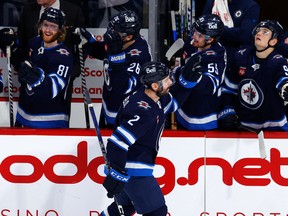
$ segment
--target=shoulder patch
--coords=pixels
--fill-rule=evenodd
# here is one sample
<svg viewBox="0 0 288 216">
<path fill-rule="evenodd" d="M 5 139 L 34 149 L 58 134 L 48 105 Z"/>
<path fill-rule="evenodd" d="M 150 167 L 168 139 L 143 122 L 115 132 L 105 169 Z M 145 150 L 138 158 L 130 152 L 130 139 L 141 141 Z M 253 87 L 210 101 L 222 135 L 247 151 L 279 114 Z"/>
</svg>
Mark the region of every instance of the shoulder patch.
<svg viewBox="0 0 288 216">
<path fill-rule="evenodd" d="M 133 49 L 129 51 L 128 54 L 132 55 L 130 56 L 135 56 L 135 55 L 139 56 L 139 54 L 143 51 L 141 51 L 137 49 Z"/>
<path fill-rule="evenodd" d="M 204 53 L 207 55 L 211 56 L 212 55 L 216 55 L 216 52 L 212 50 L 208 50 Z"/>
<path fill-rule="evenodd" d="M 152 107 L 145 101 L 141 101 L 137 102 L 137 103 L 140 108 L 143 108 L 147 110 Z"/>
<path fill-rule="evenodd" d="M 271 59 L 278 59 L 283 58 L 283 56 L 279 54 L 278 54 L 272 57 L 274 58 Z"/>
<path fill-rule="evenodd" d="M 61 55 L 65 55 L 69 56 L 70 53 L 65 49 L 61 48 L 55 51 L 59 52 Z"/>
</svg>

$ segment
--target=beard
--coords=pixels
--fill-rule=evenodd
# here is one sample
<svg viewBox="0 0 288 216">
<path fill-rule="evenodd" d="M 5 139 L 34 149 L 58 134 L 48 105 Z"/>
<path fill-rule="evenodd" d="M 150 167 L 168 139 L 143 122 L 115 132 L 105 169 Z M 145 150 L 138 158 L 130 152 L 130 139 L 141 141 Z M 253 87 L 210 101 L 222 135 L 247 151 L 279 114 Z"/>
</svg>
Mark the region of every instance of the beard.
<svg viewBox="0 0 288 216">
<path fill-rule="evenodd" d="M 169 90 L 169 88 L 165 89 L 159 88 L 161 89 L 157 89 L 156 94 L 158 97 L 161 97 L 168 94 Z"/>
<path fill-rule="evenodd" d="M 50 43 L 56 41 L 58 39 L 59 33 L 54 34 L 50 36 L 46 36 L 42 31 L 42 38 L 45 43 Z"/>
</svg>

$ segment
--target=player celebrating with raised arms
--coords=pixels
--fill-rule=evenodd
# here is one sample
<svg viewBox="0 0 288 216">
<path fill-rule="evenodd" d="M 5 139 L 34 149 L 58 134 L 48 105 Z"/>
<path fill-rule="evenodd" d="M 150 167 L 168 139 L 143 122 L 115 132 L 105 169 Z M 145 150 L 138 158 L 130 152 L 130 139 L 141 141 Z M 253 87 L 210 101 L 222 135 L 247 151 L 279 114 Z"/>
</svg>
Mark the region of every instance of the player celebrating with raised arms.
<svg viewBox="0 0 288 216">
<path fill-rule="evenodd" d="M 24 53 L 15 51 L 12 55 L 13 59 L 12 63 L 18 72 L 18 78 L 21 85 L 15 126 L 21 127 L 21 126 L 33 128 L 65 128 L 69 127 L 69 103 L 66 97 L 66 92 L 70 79 L 73 63 L 73 58 L 70 51 L 63 42 L 64 41 L 66 32 L 64 27 L 65 19 L 65 14 L 60 10 L 53 8 L 46 8 L 39 21 L 39 36 L 35 37 L 30 40 Z"/>
<path fill-rule="evenodd" d="M 110 20 L 106 31 L 104 35 L 104 41 L 93 41 L 90 45 L 90 50 L 89 55 L 93 57 L 104 61 L 104 79 L 102 99 L 102 106 L 99 126 L 102 128 L 112 128 L 118 111 L 123 100 L 134 91 L 138 90 L 141 86 L 139 79 L 139 75 L 141 67 L 144 63 L 151 61 L 152 57 L 150 52 L 150 48 L 147 42 L 140 34 L 141 24 L 138 17 L 134 11 L 129 10 L 125 11 L 121 11 Z M 86 38 L 90 41 L 88 31 L 81 31 L 82 36 Z"/>
<path fill-rule="evenodd" d="M 288 125 L 284 105 L 288 100 L 288 67 L 287 60 L 277 51 L 277 46 L 283 32 L 283 28 L 277 21 L 271 20 L 263 20 L 255 28 L 252 33 L 254 37 L 254 46 L 249 48 L 240 50 L 236 53 L 235 60 L 230 71 L 226 73 L 225 84 L 223 90 L 223 109 L 219 114 L 219 125 L 224 129 L 236 129 L 239 125 L 239 120 L 242 125 L 256 129 L 275 130 L 281 130 L 288 131 Z"/>
</svg>

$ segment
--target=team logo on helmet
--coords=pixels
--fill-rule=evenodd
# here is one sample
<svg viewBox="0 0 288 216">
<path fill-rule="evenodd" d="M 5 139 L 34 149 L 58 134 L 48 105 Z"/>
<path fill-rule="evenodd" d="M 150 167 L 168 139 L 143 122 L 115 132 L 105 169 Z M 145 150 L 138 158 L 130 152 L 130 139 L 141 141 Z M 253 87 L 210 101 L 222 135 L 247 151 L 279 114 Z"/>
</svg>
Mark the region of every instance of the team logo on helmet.
<svg viewBox="0 0 288 216">
<path fill-rule="evenodd" d="M 223 22 L 222 21 L 218 15 L 214 14 L 206 14 L 208 15 L 203 15 L 198 18 L 193 24 L 193 28 L 197 31 L 204 35 L 211 36 L 209 37 L 219 38 L 223 32 L 224 26 Z"/>
<path fill-rule="evenodd" d="M 58 9 L 50 7 L 49 7 L 45 9 L 41 16 L 40 21 L 41 23 L 44 20 L 46 20 L 53 23 L 57 24 L 61 29 L 65 22 L 65 13 L 62 11 Z"/>
<path fill-rule="evenodd" d="M 145 70 L 147 74 L 154 73 L 156 72 L 156 67 L 147 67 Z"/>
<path fill-rule="evenodd" d="M 256 82 L 252 79 L 243 79 L 239 84 L 239 90 L 240 102 L 241 104 L 249 109 L 254 110 L 259 108 L 262 104 L 264 100 L 264 95 L 261 89 Z"/>
</svg>

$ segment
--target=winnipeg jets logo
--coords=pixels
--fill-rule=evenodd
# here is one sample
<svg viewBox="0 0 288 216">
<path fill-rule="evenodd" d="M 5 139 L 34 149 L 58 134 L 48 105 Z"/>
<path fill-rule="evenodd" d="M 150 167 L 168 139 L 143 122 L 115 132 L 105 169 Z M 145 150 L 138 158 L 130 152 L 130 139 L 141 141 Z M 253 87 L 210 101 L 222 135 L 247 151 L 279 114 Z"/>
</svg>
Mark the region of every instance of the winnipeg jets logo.
<svg viewBox="0 0 288 216">
<path fill-rule="evenodd" d="M 148 104 L 148 103 L 144 101 L 139 101 L 141 102 L 137 102 L 138 106 L 143 108 L 147 110 L 152 107 Z"/>
<path fill-rule="evenodd" d="M 258 85 L 254 80 L 250 79 L 245 79 L 241 81 L 239 85 L 240 95 L 240 101 L 242 105 L 252 110 L 257 109 L 262 105 L 264 99 L 264 95 L 262 91 Z"/>
<path fill-rule="evenodd" d="M 56 51 L 58 52 L 62 55 L 67 55 L 68 57 L 69 53 L 66 49 L 61 49 L 61 48 L 58 50 Z"/>
<path fill-rule="evenodd" d="M 246 101 L 250 103 L 253 103 L 256 96 L 256 92 L 253 87 L 253 84 L 252 86 L 250 81 L 249 86 L 248 84 L 244 90 L 243 88 L 243 94 L 246 98 Z"/>
<path fill-rule="evenodd" d="M 260 65 L 259 64 L 255 64 L 251 66 L 254 70 L 255 71 L 259 69 L 260 67 Z"/>
<path fill-rule="evenodd" d="M 139 56 L 139 54 L 143 51 L 139 51 L 138 49 L 133 49 L 129 51 L 128 54 L 130 54 L 132 56 L 137 56 L 135 55 Z"/>
</svg>

